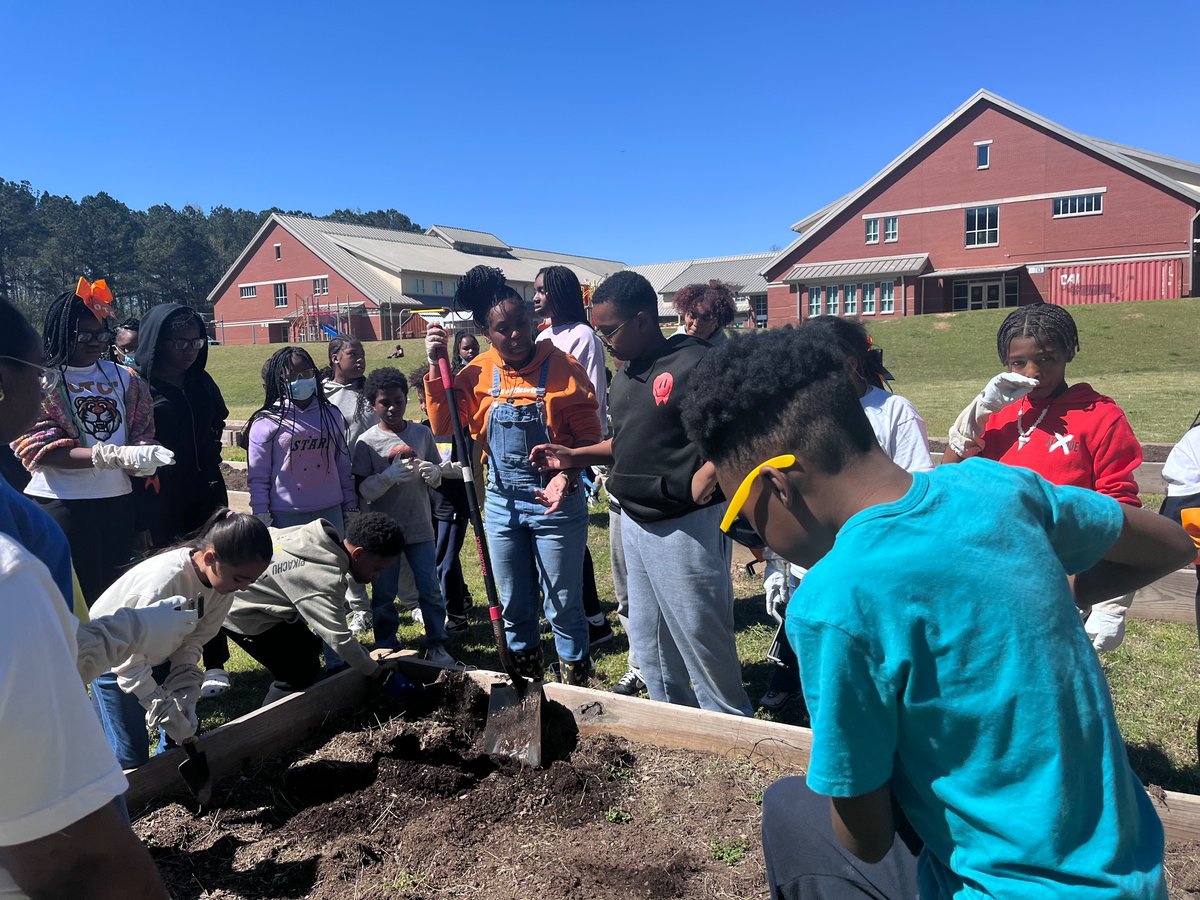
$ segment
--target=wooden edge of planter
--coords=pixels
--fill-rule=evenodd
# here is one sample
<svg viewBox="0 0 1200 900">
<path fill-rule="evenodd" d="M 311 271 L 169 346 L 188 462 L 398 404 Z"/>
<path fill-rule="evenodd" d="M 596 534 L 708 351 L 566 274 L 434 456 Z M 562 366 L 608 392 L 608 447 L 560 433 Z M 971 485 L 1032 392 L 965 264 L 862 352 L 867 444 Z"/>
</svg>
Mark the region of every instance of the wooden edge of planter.
<svg viewBox="0 0 1200 900">
<path fill-rule="evenodd" d="M 1132 618 L 1189 624 L 1196 625 L 1196 601 L 1197 581 L 1195 567 L 1175 571 L 1147 586 L 1138 590 L 1127 614 Z"/>
<path fill-rule="evenodd" d="M 582 734 L 606 733 L 663 748 L 698 751 L 796 774 L 805 772 L 812 748 L 812 732 L 808 728 L 654 702 L 587 688 L 547 682 L 545 696 L 569 709 Z M 302 743 L 334 715 L 345 712 L 366 698 L 370 682 L 353 670 L 346 670 L 308 688 L 200 735 L 199 746 L 207 755 L 214 782 L 238 773 L 247 765 L 267 759 Z M 187 794 L 176 767 L 187 757 L 178 748 L 152 758 L 145 766 L 126 772 L 130 784 L 125 799 L 134 817 L 158 800 Z M 1150 795 L 1169 841 L 1200 841 L 1200 796 L 1151 788 Z M 404 650 L 398 658 L 399 668 L 410 676 L 429 684 L 443 669 Z M 484 670 L 469 670 L 463 673 L 485 689 L 507 680 L 503 674 Z"/>
</svg>

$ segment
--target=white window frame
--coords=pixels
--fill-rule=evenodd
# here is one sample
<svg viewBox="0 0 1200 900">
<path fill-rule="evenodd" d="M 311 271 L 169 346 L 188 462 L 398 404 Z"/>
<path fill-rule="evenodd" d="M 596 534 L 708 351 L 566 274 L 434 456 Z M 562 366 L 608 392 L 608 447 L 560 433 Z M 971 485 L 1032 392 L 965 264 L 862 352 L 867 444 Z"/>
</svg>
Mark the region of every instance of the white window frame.
<svg viewBox="0 0 1200 900">
<path fill-rule="evenodd" d="M 1103 193 L 1085 193 L 1060 196 L 1052 199 L 1052 218 L 1070 218 L 1103 214 Z M 1060 203 L 1062 209 L 1067 210 L 1060 213 Z M 1074 210 L 1069 208 L 1074 206 Z"/>
<path fill-rule="evenodd" d="M 281 243 L 274 243 L 275 261 L 281 261 Z"/>
<path fill-rule="evenodd" d="M 880 287 L 879 314 L 894 314 L 895 310 L 894 302 L 895 300 L 895 282 L 881 282 Z"/>
<path fill-rule="evenodd" d="M 993 140 L 975 141 L 974 145 L 976 152 L 976 164 L 977 170 L 985 170 L 990 168 L 990 146 Z M 979 156 L 981 149 L 985 155 L 985 162 L 979 165 Z"/>
<path fill-rule="evenodd" d="M 898 216 L 889 216 L 884 218 L 884 223 L 883 227 L 884 233 L 884 243 L 898 242 Z"/>
<path fill-rule="evenodd" d="M 879 244 L 879 218 L 865 220 L 865 244 Z"/>
<path fill-rule="evenodd" d="M 252 299 L 256 298 L 257 292 L 257 288 L 254 284 L 249 286 L 244 286 L 240 287 L 240 295 L 241 299 Z"/>
<path fill-rule="evenodd" d="M 442 280 L 432 280 L 432 291 L 434 295 L 439 296 L 443 295 L 444 285 Z"/>
<path fill-rule="evenodd" d="M 328 278 L 326 277 L 313 279 L 313 296 L 328 295 Z"/>
<path fill-rule="evenodd" d="M 999 233 L 1000 229 L 999 218 L 1000 205 L 986 205 L 988 206 L 972 207 L 964 210 L 964 246 L 969 249 L 999 246 Z M 979 217 L 982 213 L 985 217 L 984 227 L 979 227 Z M 974 213 L 975 225 L 974 230 L 970 226 L 970 218 Z M 994 210 L 994 228 L 988 218 Z M 994 231 L 995 240 L 987 240 Z"/>
<path fill-rule="evenodd" d="M 849 316 L 858 314 L 858 284 L 847 284 L 842 287 L 843 302 L 842 306 L 844 315 Z"/>
<path fill-rule="evenodd" d="M 286 282 L 279 282 L 274 284 L 274 304 L 276 308 L 283 308 L 288 306 L 288 286 Z M 281 287 L 282 289 L 282 297 L 281 294 Z"/>
<path fill-rule="evenodd" d="M 808 314 L 809 318 L 820 316 L 823 308 L 822 303 L 822 287 L 809 285 L 807 289 L 808 297 Z"/>
<path fill-rule="evenodd" d="M 862 285 L 862 315 L 875 315 L 876 309 L 876 284 L 869 282 Z"/>
<path fill-rule="evenodd" d="M 839 317 L 841 308 L 840 299 L 839 285 L 834 284 L 825 286 L 824 291 L 824 300 L 825 314 Z"/>
<path fill-rule="evenodd" d="M 425 278 L 414 278 L 413 283 L 413 291 L 417 294 L 423 294 L 425 291 Z"/>
</svg>

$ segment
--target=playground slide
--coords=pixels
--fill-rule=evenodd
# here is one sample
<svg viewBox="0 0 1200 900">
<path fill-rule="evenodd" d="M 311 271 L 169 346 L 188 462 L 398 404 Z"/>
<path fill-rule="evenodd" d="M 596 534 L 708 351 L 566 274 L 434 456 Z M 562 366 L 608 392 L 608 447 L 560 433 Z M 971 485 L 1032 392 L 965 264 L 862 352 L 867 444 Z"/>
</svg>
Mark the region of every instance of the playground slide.
<svg viewBox="0 0 1200 900">
<path fill-rule="evenodd" d="M 321 329 L 327 337 L 331 339 L 337 336 L 338 333 L 336 329 L 329 325 L 321 324 Z"/>
</svg>

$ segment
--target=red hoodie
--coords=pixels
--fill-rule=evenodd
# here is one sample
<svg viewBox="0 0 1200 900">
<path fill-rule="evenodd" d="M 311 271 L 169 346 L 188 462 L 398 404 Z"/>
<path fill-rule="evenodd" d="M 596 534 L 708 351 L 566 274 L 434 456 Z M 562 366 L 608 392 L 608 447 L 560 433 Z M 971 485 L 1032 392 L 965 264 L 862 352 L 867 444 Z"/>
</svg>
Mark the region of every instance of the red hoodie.
<svg viewBox="0 0 1200 900">
<path fill-rule="evenodd" d="M 1087 383 L 1078 383 L 1049 401 L 1033 402 L 1025 398 L 992 415 L 983 433 L 983 457 L 1032 470 L 1056 485 L 1072 485 L 1091 489 L 1133 506 L 1141 506 L 1134 471 L 1143 461 L 1142 450 L 1122 410 L 1111 398 L 1099 394 Z M 1046 414 L 1032 431 L 1024 447 L 1019 446 L 1017 418 L 1020 413 L 1022 429 L 1028 430 L 1037 422 L 1044 409 Z"/>
</svg>

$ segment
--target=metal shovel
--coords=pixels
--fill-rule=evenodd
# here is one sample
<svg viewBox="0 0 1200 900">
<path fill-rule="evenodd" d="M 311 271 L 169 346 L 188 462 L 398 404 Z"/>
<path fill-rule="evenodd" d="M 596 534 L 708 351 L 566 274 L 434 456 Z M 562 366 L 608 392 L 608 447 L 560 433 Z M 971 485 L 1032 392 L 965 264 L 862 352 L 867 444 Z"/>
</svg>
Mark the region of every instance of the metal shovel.
<svg viewBox="0 0 1200 900">
<path fill-rule="evenodd" d="M 541 714 L 544 696 L 541 682 L 524 678 L 516 669 L 508 649 L 503 627 L 502 614 L 490 561 L 473 474 L 470 467 L 471 454 L 459 417 L 453 386 L 453 377 L 444 349 L 437 358 L 439 374 L 445 391 L 459 460 L 463 463 L 463 474 L 469 513 L 483 576 L 494 639 L 502 666 L 510 681 L 510 685 L 496 684 L 491 689 L 483 739 L 484 752 L 490 755 L 507 756 L 533 767 L 540 766 L 542 754 Z"/>
<path fill-rule="evenodd" d="M 207 755 L 199 750 L 197 740 L 192 737 L 181 744 L 187 755 L 187 759 L 179 764 L 178 769 L 189 790 L 194 796 L 201 807 L 207 806 L 211 798 L 213 785 Z"/>
</svg>

